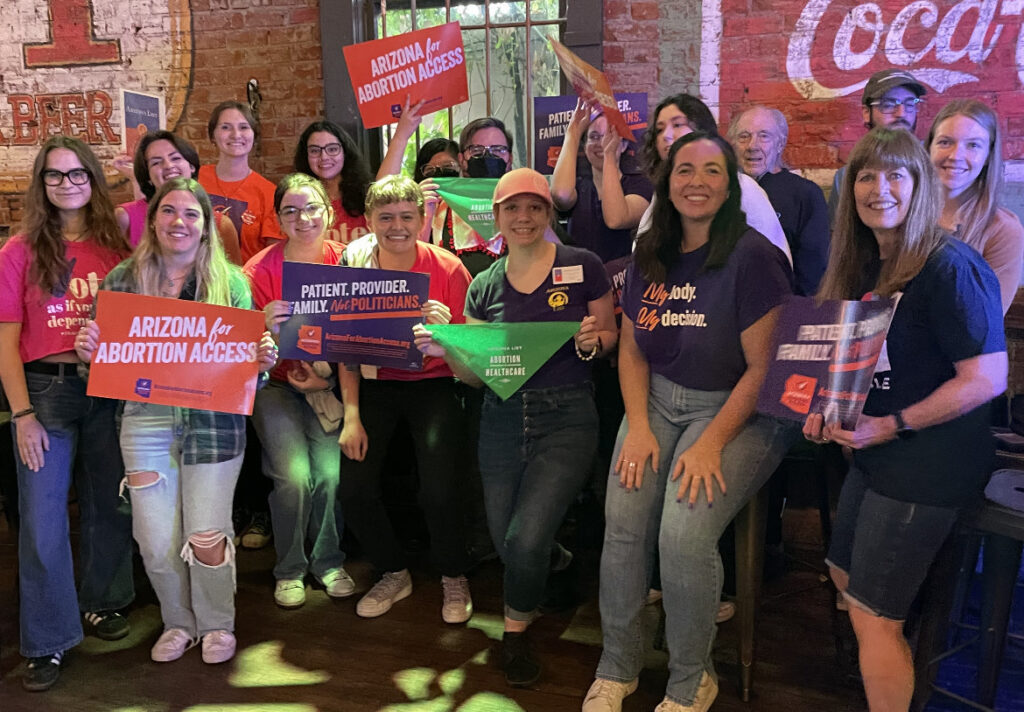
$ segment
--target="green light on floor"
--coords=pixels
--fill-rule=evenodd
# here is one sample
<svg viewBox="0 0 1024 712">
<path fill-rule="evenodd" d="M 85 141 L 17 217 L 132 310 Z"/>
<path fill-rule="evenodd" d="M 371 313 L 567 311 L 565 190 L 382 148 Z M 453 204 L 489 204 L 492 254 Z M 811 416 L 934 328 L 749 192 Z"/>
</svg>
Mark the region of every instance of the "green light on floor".
<svg viewBox="0 0 1024 712">
<path fill-rule="evenodd" d="M 409 700 L 417 701 L 429 699 L 430 695 L 430 687 L 437 674 L 434 669 L 421 667 L 408 669 L 397 672 L 391 677 L 395 685 Z"/>
<path fill-rule="evenodd" d="M 196 705 L 186 708 L 181 712 L 320 712 L 316 706 L 304 704 L 290 703 L 267 703 L 233 703 L 227 704 L 221 703 Z"/>
<path fill-rule="evenodd" d="M 481 630 L 489 639 L 501 641 L 504 630 L 504 617 L 491 614 L 483 614 L 475 613 L 467 623 L 467 628 Z"/>
<path fill-rule="evenodd" d="M 484 692 L 476 694 L 458 708 L 457 712 L 526 712 L 523 708 L 515 702 L 500 694 L 491 692 Z"/>
<path fill-rule="evenodd" d="M 330 674 L 319 670 L 313 671 L 302 669 L 283 660 L 282 655 L 284 644 L 279 641 L 269 641 L 250 646 L 239 652 L 235 659 L 235 669 L 229 677 L 229 685 L 242 688 L 310 685 L 323 683 L 330 679 Z M 278 708 L 267 708 L 277 712 Z"/>
</svg>

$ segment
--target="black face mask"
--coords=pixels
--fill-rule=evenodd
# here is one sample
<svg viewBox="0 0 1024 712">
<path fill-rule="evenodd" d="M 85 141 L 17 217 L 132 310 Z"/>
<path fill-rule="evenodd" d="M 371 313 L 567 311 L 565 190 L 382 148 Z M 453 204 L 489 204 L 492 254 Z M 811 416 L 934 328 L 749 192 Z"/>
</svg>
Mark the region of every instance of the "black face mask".
<svg viewBox="0 0 1024 712">
<path fill-rule="evenodd" d="M 460 177 L 461 174 L 458 168 L 451 166 L 444 166 L 434 172 L 431 178 L 449 178 Z"/>
<path fill-rule="evenodd" d="M 467 162 L 467 172 L 470 177 L 481 178 L 498 178 L 504 175 L 507 171 L 508 167 L 504 159 L 486 153 L 481 156 L 469 158 Z"/>
</svg>

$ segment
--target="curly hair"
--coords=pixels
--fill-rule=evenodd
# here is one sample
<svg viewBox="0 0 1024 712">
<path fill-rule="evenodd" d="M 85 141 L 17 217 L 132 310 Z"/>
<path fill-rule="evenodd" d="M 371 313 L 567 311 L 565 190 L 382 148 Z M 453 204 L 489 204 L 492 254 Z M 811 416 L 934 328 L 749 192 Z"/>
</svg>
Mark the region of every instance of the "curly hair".
<svg viewBox="0 0 1024 712">
<path fill-rule="evenodd" d="M 294 156 L 294 169 L 299 172 L 317 178 L 310 165 L 307 152 L 308 142 L 314 132 L 327 132 L 335 136 L 342 146 L 343 167 L 340 176 L 339 185 L 342 207 L 351 215 L 362 215 L 368 187 L 373 179 L 366 162 L 358 146 L 352 138 L 343 128 L 328 120 L 322 120 L 311 123 L 299 137 Z"/>
<path fill-rule="evenodd" d="M 34 161 L 31 180 L 25 198 L 24 216 L 20 228 L 33 257 L 29 272 L 29 279 L 36 283 L 44 293 L 51 293 L 68 273 L 69 264 L 66 258 L 62 224 L 59 209 L 50 202 L 42 176 L 46 168 L 48 154 L 55 149 L 65 149 L 74 152 L 90 177 L 91 198 L 83 210 L 85 227 L 91 238 L 99 246 L 127 255 L 131 248 L 118 225 L 101 165 L 90 148 L 77 138 L 60 135 L 51 137 L 43 144 Z"/>
</svg>

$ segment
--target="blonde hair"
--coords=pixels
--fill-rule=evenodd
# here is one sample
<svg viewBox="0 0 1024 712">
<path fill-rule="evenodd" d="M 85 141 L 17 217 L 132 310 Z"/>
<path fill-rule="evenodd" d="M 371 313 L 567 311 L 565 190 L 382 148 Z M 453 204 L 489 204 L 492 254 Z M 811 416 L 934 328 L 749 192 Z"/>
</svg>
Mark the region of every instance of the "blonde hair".
<svg viewBox="0 0 1024 712">
<path fill-rule="evenodd" d="M 196 300 L 214 305 L 231 306 L 231 284 L 234 279 L 241 279 L 240 270 L 228 260 L 216 229 L 213 210 L 208 194 L 195 179 L 178 177 L 170 180 L 162 185 L 148 204 L 145 229 L 132 258 L 132 268 L 140 295 L 164 296 L 160 286 L 169 280 L 164 264 L 162 252 L 153 227 L 156 214 L 164 198 L 173 191 L 183 191 L 191 193 L 199 203 L 204 221 L 200 242 L 193 267 L 196 279 Z"/>
<path fill-rule="evenodd" d="M 959 115 L 971 119 L 988 132 L 989 141 L 989 153 L 981 172 L 966 192 L 967 198 L 957 212 L 957 218 L 960 222 L 960 229 L 957 236 L 960 240 L 980 251 L 983 246 L 984 232 L 994 218 L 999 206 L 998 196 L 1002 182 L 1002 170 L 1001 141 L 998 118 L 991 108 L 978 100 L 970 99 L 953 100 L 943 107 L 933 121 L 925 146 L 930 151 L 938 127 L 945 120 Z"/>
<path fill-rule="evenodd" d="M 856 144 L 850 157 L 842 186 L 834 225 L 828 265 L 818 293 L 818 299 L 858 299 L 866 266 L 879 263 L 878 244 L 873 232 L 859 217 L 854 197 L 854 187 L 859 172 L 863 169 L 891 170 L 904 167 L 915 181 L 907 216 L 898 229 L 893 254 L 881 264 L 878 279 L 872 290 L 882 296 L 889 296 L 903 288 L 922 268 L 929 257 L 947 239 L 944 231 L 937 225 L 943 203 L 942 191 L 928 154 L 911 132 L 900 129 L 894 130 L 879 127 L 872 130 Z"/>
<path fill-rule="evenodd" d="M 424 197 L 420 188 L 411 178 L 401 175 L 389 175 L 371 184 L 367 192 L 365 207 L 365 213 L 368 217 L 378 206 L 402 202 L 412 202 L 417 205 L 420 215 L 424 215 Z"/>
</svg>

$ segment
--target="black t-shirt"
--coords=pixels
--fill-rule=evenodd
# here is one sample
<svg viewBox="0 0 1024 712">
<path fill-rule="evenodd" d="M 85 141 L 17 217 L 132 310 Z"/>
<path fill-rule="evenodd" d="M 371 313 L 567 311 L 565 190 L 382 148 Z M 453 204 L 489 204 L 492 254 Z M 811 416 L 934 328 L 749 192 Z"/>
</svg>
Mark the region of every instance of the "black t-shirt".
<svg viewBox="0 0 1024 712">
<path fill-rule="evenodd" d="M 822 190 L 815 183 L 787 170 L 776 173 L 766 173 L 757 179 L 767 195 L 778 216 L 792 254 L 797 294 L 809 296 L 815 294 L 827 266 L 830 240 L 830 228 L 828 210 Z"/>
<path fill-rule="evenodd" d="M 924 399 L 955 375 L 955 362 L 1006 350 L 998 282 L 990 267 L 975 250 L 954 239 L 947 239 L 903 290 L 886 338 L 887 365 L 880 361 L 863 413 L 879 417 L 893 414 Z M 900 439 L 855 452 L 855 462 L 865 473 L 871 488 L 886 496 L 905 501 L 942 506 L 964 506 L 979 496 L 990 474 L 995 450 L 990 431 L 990 411 L 987 403 L 970 412 L 945 423 L 920 430 L 911 439 Z"/>
</svg>

